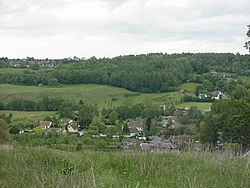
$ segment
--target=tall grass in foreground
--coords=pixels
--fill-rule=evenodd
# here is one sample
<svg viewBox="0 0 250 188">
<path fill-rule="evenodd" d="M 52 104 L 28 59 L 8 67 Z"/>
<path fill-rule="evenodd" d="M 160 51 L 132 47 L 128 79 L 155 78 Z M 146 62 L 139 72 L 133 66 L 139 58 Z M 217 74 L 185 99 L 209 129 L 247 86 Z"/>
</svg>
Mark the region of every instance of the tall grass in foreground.
<svg viewBox="0 0 250 188">
<path fill-rule="evenodd" d="M 0 185 L 2 188 L 9 187 L 50 187 L 57 188 L 66 187 L 86 187 L 88 188 L 95 187 L 168 187 L 172 188 L 177 187 L 183 188 L 188 187 L 250 187 L 250 160 L 237 157 L 228 158 L 208 153 L 184 153 L 180 154 L 168 153 L 163 154 L 157 153 L 136 153 L 114 152 L 70 152 L 41 148 L 33 148 L 16 146 L 12 149 L 0 149 Z"/>
</svg>

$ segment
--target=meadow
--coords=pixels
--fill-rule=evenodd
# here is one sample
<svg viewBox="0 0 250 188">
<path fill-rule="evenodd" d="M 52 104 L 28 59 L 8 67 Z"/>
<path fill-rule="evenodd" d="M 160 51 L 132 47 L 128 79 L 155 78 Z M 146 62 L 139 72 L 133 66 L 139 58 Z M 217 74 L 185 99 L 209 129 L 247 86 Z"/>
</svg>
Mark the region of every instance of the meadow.
<svg viewBox="0 0 250 188">
<path fill-rule="evenodd" d="M 195 90 L 197 86 L 202 85 L 198 83 L 188 82 L 190 83 L 184 83 L 178 86 L 179 89 L 183 89 L 187 91 L 189 93 L 193 93 Z"/>
<path fill-rule="evenodd" d="M 29 70 L 28 69 L 20 68 L 0 68 L 0 74 L 3 73 L 21 73 L 25 70 Z"/>
<path fill-rule="evenodd" d="M 194 106 L 198 108 L 198 109 L 205 110 L 210 110 L 212 105 L 212 103 L 210 102 L 186 102 L 176 105 L 176 107 L 181 109 L 185 108 L 189 108 Z"/>
<path fill-rule="evenodd" d="M 126 98 L 131 98 L 134 103 L 141 103 L 147 101 L 152 101 L 157 104 L 168 103 L 170 104 L 178 102 L 182 97 L 177 92 L 155 93 L 142 93 L 137 96 L 137 92 L 132 92 L 125 89 L 111 86 L 103 85 L 90 84 L 72 85 L 64 85 L 57 87 L 53 87 L 45 86 L 41 87 L 35 86 L 27 86 L 4 84 L 0 84 L 0 100 L 7 101 L 14 98 L 22 98 L 31 99 L 35 100 L 44 97 L 60 97 L 71 100 L 76 100 L 85 99 L 93 104 L 97 104 L 99 108 L 107 107 L 112 104 L 114 106 L 121 104 Z M 125 95 L 135 95 L 136 96 L 125 97 Z"/>
<path fill-rule="evenodd" d="M 249 159 L 237 157 L 225 157 L 209 153 L 196 152 L 180 153 L 152 153 L 130 152 L 101 152 L 87 151 L 71 152 L 41 148 L 35 148 L 15 146 L 0 146 L 0 184 L 2 188 L 13 187 L 25 188 L 28 187 L 49 187 L 53 188 L 84 187 L 119 187 L 123 188 L 136 187 L 169 187 L 173 188 L 204 187 L 240 187 L 245 188 L 250 187 L 250 174 Z"/>
<path fill-rule="evenodd" d="M 119 88 L 111 86 L 105 85 L 88 84 L 70 85 L 63 85 L 55 87 L 43 86 L 42 87 L 34 86 L 13 85 L 9 84 L 0 84 L 0 100 L 5 101 L 15 98 L 23 98 L 35 100 L 39 99 L 43 97 L 61 97 L 69 100 L 73 100 L 77 101 L 83 98 L 93 104 L 97 104 L 98 108 L 102 109 L 101 108 L 120 105 L 128 98 L 134 102 L 132 103 L 143 103 L 147 101 L 150 101 L 157 105 L 164 104 L 171 106 L 178 104 L 181 102 L 182 95 L 177 92 L 153 93 L 138 93 L 129 91 L 123 88 Z M 179 88 L 185 89 L 188 95 L 194 95 L 193 93 L 195 89 L 199 84 L 193 83 L 186 83 L 179 86 Z M 199 108 L 204 109 L 208 109 L 210 104 L 200 103 L 191 103 L 187 106 L 193 105 Z M 181 105 L 176 107 L 182 107 Z M 185 106 L 186 104 L 182 104 Z"/>
</svg>

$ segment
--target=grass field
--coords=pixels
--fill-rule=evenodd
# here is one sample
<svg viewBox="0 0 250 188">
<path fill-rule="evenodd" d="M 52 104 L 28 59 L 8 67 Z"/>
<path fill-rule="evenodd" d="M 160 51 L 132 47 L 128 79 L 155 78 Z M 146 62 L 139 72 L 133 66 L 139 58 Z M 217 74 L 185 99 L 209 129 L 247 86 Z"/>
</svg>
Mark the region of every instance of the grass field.
<svg viewBox="0 0 250 188">
<path fill-rule="evenodd" d="M 26 98 L 35 100 L 45 96 L 52 97 L 62 97 L 67 99 L 74 100 L 85 99 L 94 104 L 97 104 L 99 108 L 108 107 L 109 102 L 114 106 L 122 103 L 125 98 L 124 95 L 129 94 L 133 94 L 136 92 L 131 92 L 125 89 L 111 86 L 103 85 L 88 84 L 74 85 L 63 85 L 59 87 L 51 87 L 45 86 L 41 87 L 35 86 L 25 86 L 5 84 L 0 84 L 0 99 L 4 101 L 8 101 L 9 99 L 18 98 Z M 152 101 L 156 104 L 174 104 L 180 100 L 182 96 L 176 92 L 169 92 L 165 93 L 151 93 L 149 94 L 143 93 L 138 96 L 134 96 L 130 97 L 134 103 L 140 103 L 146 101 Z"/>
<path fill-rule="evenodd" d="M 49 111 L 34 111 L 30 112 L 22 111 L 11 111 L 3 110 L 1 111 L 0 112 L 1 113 L 9 114 L 11 113 L 13 115 L 13 119 L 26 118 L 27 118 L 32 120 L 41 119 L 47 116 L 55 114 L 57 112 Z"/>
<path fill-rule="evenodd" d="M 23 72 L 23 70 L 27 70 L 29 69 L 15 68 L 0 68 L 0 73 L 16 73 Z"/>
<path fill-rule="evenodd" d="M 175 107 L 180 108 L 184 108 L 189 107 L 187 108 L 193 107 L 197 107 L 199 109 L 204 109 L 202 110 L 209 109 L 210 109 L 212 105 L 212 103 L 208 102 L 185 102 L 180 104 L 179 104 Z"/>
<path fill-rule="evenodd" d="M 129 152 L 92 152 L 88 151 L 76 152 L 68 152 L 50 149 L 22 147 L 0 146 L 0 184 L 2 188 L 13 187 L 25 188 L 28 187 L 47 187 L 51 188 L 86 187 L 92 188 L 99 187 L 140 188 L 151 188 L 155 187 L 160 188 L 186 188 L 215 187 L 220 188 L 229 187 L 240 187 L 245 188 L 250 187 L 250 172 L 249 159 L 236 157 L 228 158 L 209 153 L 151 153 Z"/>
<path fill-rule="evenodd" d="M 194 92 L 197 86 L 201 85 L 201 84 L 190 82 L 189 83 L 185 83 L 180 85 L 180 86 L 177 87 L 180 89 L 185 89 L 187 92 L 192 93 Z"/>
<path fill-rule="evenodd" d="M 122 103 L 125 99 L 124 95 L 129 94 L 135 94 L 135 93 L 122 88 L 104 85 L 89 84 L 73 85 L 63 85 L 59 87 L 51 87 L 45 86 L 41 87 L 35 86 L 25 86 L 5 84 L 0 84 L 0 100 L 7 101 L 14 98 L 26 98 L 36 100 L 45 96 L 50 97 L 62 97 L 70 100 L 74 100 L 85 99 L 91 103 L 97 104 L 100 109 L 109 105 L 116 106 Z M 138 96 L 134 96 L 128 97 L 135 103 L 142 103 L 146 101 L 151 101 L 155 104 L 160 104 L 175 105 L 179 103 L 182 97 L 182 95 L 177 92 L 168 92 L 164 93 L 142 93 Z M 211 105 L 211 103 L 183 103 L 176 106 L 179 108 L 183 108 L 187 107 L 196 106 L 201 109 L 208 109 Z M 186 83 L 179 86 L 181 88 L 187 90 L 189 95 L 194 95 L 193 92 L 199 84 L 195 83 Z"/>
</svg>

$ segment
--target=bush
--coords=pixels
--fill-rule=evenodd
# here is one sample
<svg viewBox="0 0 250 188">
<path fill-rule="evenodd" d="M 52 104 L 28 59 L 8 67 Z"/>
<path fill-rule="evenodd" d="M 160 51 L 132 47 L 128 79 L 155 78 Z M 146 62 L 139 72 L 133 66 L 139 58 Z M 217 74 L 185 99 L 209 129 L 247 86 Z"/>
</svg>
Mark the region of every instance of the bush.
<svg viewBox="0 0 250 188">
<path fill-rule="evenodd" d="M 1 119 L 0 120 L 0 143 L 5 143 L 10 141 L 9 132 L 8 127 L 5 121 Z"/>
</svg>

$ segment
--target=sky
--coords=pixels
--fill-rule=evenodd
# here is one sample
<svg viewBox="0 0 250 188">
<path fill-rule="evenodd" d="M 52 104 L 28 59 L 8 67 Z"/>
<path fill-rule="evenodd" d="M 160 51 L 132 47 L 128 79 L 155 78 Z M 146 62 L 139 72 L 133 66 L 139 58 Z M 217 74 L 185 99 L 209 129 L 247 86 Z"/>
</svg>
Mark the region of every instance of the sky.
<svg viewBox="0 0 250 188">
<path fill-rule="evenodd" d="M 76 56 L 82 58 L 88 58 L 93 56 L 100 57 L 112 57 L 121 55 L 155 53 L 157 52 L 168 53 L 175 53 L 190 52 L 194 53 L 203 52 L 226 52 L 246 54 L 247 50 L 243 47 L 246 40 L 247 25 L 250 24 L 250 0 L 0 0 L 0 57 L 17 58 L 35 57 L 36 58 L 64 58 Z"/>
</svg>

